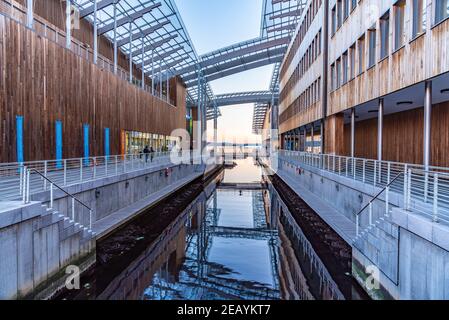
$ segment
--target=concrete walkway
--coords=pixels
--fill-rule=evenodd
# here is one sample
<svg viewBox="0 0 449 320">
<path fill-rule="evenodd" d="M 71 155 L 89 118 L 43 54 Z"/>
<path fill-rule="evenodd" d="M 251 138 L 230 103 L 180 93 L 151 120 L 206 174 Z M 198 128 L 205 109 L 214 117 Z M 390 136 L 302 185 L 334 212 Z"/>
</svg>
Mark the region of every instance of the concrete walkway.
<svg viewBox="0 0 449 320">
<path fill-rule="evenodd" d="M 340 213 L 334 208 L 311 192 L 307 190 L 296 180 L 288 173 L 282 170 L 278 170 L 277 174 L 291 189 L 295 191 L 302 200 L 308 205 L 339 235 L 350 245 L 352 246 L 352 242 L 356 235 L 356 228 L 355 223 Z"/>
<path fill-rule="evenodd" d="M 110 215 L 102 219 L 95 222 L 93 226 L 93 230 L 96 234 L 96 238 L 99 239 L 103 237 L 114 230 L 119 226 L 127 222 L 150 206 L 155 204 L 183 187 L 203 174 L 202 172 L 195 172 L 190 175 L 158 191 L 143 199 L 136 202 L 131 205 L 121 209 Z"/>
</svg>

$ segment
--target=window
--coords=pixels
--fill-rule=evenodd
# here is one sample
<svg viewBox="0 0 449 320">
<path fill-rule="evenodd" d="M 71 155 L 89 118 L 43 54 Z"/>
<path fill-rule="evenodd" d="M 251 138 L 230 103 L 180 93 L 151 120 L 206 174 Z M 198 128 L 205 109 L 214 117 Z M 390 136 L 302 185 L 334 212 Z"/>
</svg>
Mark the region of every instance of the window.
<svg viewBox="0 0 449 320">
<path fill-rule="evenodd" d="M 406 6 L 405 0 L 401 0 L 394 6 L 395 12 L 395 35 L 394 39 L 395 45 L 395 50 L 397 50 L 403 46 L 405 42 L 405 4 Z"/>
<path fill-rule="evenodd" d="M 365 36 L 362 36 L 358 41 L 358 66 L 359 68 L 358 73 L 360 74 L 364 72 L 365 62 Z"/>
<path fill-rule="evenodd" d="M 342 25 L 342 0 L 338 0 L 337 3 L 337 28 L 341 27 Z"/>
<path fill-rule="evenodd" d="M 344 21 L 345 20 L 349 17 L 349 13 L 350 9 L 349 6 L 350 0 L 344 0 L 343 17 Z"/>
<path fill-rule="evenodd" d="M 336 15 L 336 8 L 335 6 L 332 10 L 332 22 L 331 20 L 332 26 L 332 34 L 333 36 L 336 32 L 336 23 L 337 25 L 336 18 L 337 20 Z"/>
<path fill-rule="evenodd" d="M 339 88 L 341 85 L 341 59 L 337 59 L 336 66 L 336 88 Z"/>
<path fill-rule="evenodd" d="M 369 41 L 368 56 L 368 68 L 373 67 L 376 61 L 376 30 L 374 25 L 372 28 L 368 30 Z"/>
<path fill-rule="evenodd" d="M 345 52 L 342 57 L 342 84 L 346 84 L 348 81 L 348 52 Z"/>
<path fill-rule="evenodd" d="M 390 15 L 388 11 L 381 19 L 380 22 L 380 29 L 381 35 L 380 33 L 381 38 L 380 59 L 382 59 L 388 56 L 389 52 L 389 35 Z"/>
<path fill-rule="evenodd" d="M 331 67 L 331 90 L 335 90 L 336 89 L 335 72 L 335 64 L 332 64 Z"/>
<path fill-rule="evenodd" d="M 438 23 L 449 17 L 449 0 L 436 0 L 435 7 L 435 23 Z"/>
<path fill-rule="evenodd" d="M 349 50 L 349 60 L 350 58 L 349 67 L 349 78 L 350 80 L 354 79 L 355 75 L 355 54 L 356 56 L 355 44 L 351 46 Z"/>
<path fill-rule="evenodd" d="M 426 7 L 426 0 L 413 0 L 413 24 L 412 37 L 414 38 L 421 34 L 425 32 L 426 28 L 427 20 L 426 11 L 425 13 Z"/>
</svg>

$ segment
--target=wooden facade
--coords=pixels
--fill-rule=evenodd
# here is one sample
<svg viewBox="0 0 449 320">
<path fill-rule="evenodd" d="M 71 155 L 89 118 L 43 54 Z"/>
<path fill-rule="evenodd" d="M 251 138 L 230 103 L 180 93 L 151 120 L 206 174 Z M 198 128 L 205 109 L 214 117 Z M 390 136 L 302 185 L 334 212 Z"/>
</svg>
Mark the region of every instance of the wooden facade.
<svg viewBox="0 0 449 320">
<path fill-rule="evenodd" d="M 19 115 L 24 117 L 24 156 L 26 161 L 33 160 L 52 159 L 56 158 L 55 125 L 56 120 L 62 121 L 63 131 L 63 158 L 81 157 L 83 153 L 83 143 L 82 132 L 83 124 L 90 125 L 90 156 L 104 155 L 104 128 L 110 128 L 110 154 L 120 154 L 121 130 L 129 130 L 168 135 L 176 128 L 185 128 L 186 111 L 185 104 L 185 86 L 176 80 L 176 89 L 171 89 L 172 95 L 176 95 L 177 106 L 170 105 L 122 79 L 110 72 L 102 69 L 63 47 L 45 38 L 4 16 L 0 17 L 0 162 L 16 162 L 16 138 L 15 117 Z"/>
<path fill-rule="evenodd" d="M 378 130 L 376 113 L 379 98 L 387 99 L 383 133 L 382 159 L 402 162 L 423 163 L 424 121 L 423 117 L 424 91 L 424 81 L 439 81 L 439 87 L 433 92 L 439 102 L 432 107 L 431 140 L 431 164 L 437 166 L 449 166 L 447 155 L 449 148 L 449 133 L 447 128 L 449 123 L 449 103 L 440 90 L 445 89 L 444 83 L 449 71 L 449 18 L 436 21 L 436 1 L 359 0 L 355 1 L 329 0 L 328 9 L 326 13 L 329 25 L 327 37 L 329 44 L 322 49 L 328 56 L 328 61 L 316 61 L 325 69 L 328 76 L 327 87 L 327 103 L 318 109 L 326 108 L 324 123 L 325 139 L 323 152 L 350 155 L 350 125 L 343 115 L 349 116 L 350 109 L 363 110 L 362 119 L 373 118 L 368 120 L 356 120 L 355 141 L 355 156 L 365 158 L 377 159 L 377 142 Z M 279 126 L 282 133 L 306 126 L 323 118 L 323 113 L 314 113 L 314 107 L 304 112 L 296 112 Z M 281 91 L 287 84 L 288 76 L 299 62 L 293 58 L 283 62 L 281 69 L 287 70 L 285 77 L 280 83 Z M 318 15 L 304 37 L 305 42 L 314 34 L 316 29 L 324 26 L 324 19 Z M 413 3 L 423 3 L 422 16 L 426 19 L 414 18 Z M 308 70 L 302 81 L 306 82 L 315 76 L 319 66 Z M 407 111 L 394 109 L 399 102 L 412 104 Z M 293 88 L 287 96 L 296 96 L 298 89 Z M 374 52 L 373 64 L 369 64 L 370 52 Z M 416 25 L 422 25 L 422 32 L 416 32 Z M 301 55 L 301 44 L 294 55 Z M 369 42 L 371 35 L 375 40 L 375 45 Z M 414 96 L 413 102 L 409 96 L 411 92 Z M 281 105 L 281 113 L 286 109 Z M 347 3 L 348 9 L 343 8 Z M 341 17 L 337 17 L 340 11 Z"/>
</svg>

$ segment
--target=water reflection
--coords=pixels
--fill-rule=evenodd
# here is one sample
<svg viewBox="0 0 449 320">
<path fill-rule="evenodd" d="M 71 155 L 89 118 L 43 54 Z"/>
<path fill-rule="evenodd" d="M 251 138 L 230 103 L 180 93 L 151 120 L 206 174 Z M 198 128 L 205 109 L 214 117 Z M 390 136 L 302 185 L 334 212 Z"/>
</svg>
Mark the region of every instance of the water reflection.
<svg viewBox="0 0 449 320">
<path fill-rule="evenodd" d="M 228 299 L 344 299 L 345 297 L 314 250 L 313 246 L 296 223 L 274 188 L 267 190 L 239 190 L 221 189 L 212 183 L 185 209 L 178 216 L 153 243 L 131 262 L 123 262 L 124 268 L 112 277 L 112 281 L 107 280 L 107 285 L 98 292 L 92 293 L 87 289 L 85 295 L 91 298 L 106 299 L 141 299 L 164 300 L 187 299 L 203 300 Z M 252 158 L 236 160 L 238 166 L 225 172 L 224 182 L 240 183 L 260 182 L 261 175 L 260 167 L 256 166 Z M 99 271 L 95 276 L 97 281 L 103 277 Z"/>
<path fill-rule="evenodd" d="M 277 245 L 277 232 L 268 229 L 265 219 L 266 214 L 263 206 L 253 206 L 254 202 L 262 201 L 262 191 L 243 191 L 215 190 L 210 198 L 204 212 L 200 204 L 192 214 L 187 227 L 187 239 L 184 259 L 176 270 L 176 276 L 165 272 L 164 268 L 156 272 L 150 285 L 145 291 L 145 299 L 280 299 L 277 271 L 275 265 Z"/>
</svg>

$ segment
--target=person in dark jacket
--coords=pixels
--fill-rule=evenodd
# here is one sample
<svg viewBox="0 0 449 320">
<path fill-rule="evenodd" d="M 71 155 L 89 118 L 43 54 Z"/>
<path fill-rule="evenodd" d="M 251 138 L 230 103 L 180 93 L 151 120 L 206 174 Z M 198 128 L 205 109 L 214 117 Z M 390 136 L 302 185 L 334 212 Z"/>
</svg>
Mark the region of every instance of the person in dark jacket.
<svg viewBox="0 0 449 320">
<path fill-rule="evenodd" d="M 143 153 L 145 157 L 145 162 L 148 162 L 148 158 L 150 153 L 150 148 L 149 150 L 148 146 L 145 146 L 144 151 L 143 149 Z"/>
<path fill-rule="evenodd" d="M 151 162 L 153 162 L 154 154 L 155 151 L 154 151 L 153 147 L 150 147 Z"/>
</svg>

